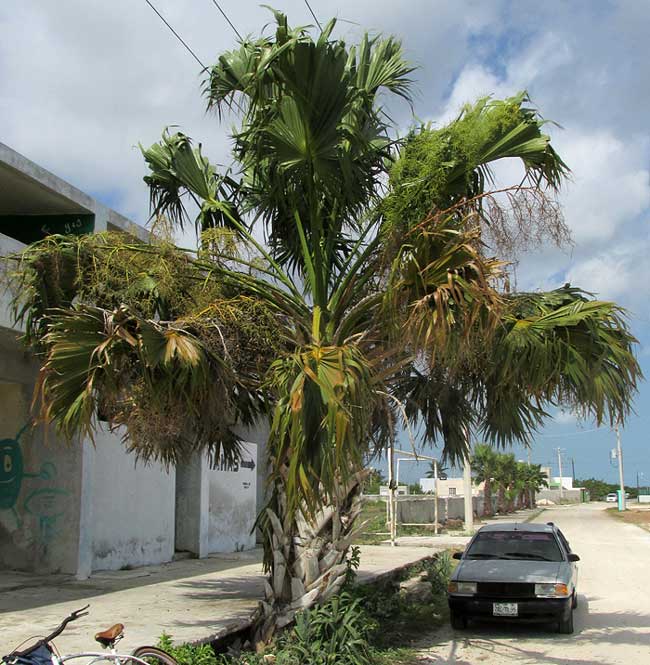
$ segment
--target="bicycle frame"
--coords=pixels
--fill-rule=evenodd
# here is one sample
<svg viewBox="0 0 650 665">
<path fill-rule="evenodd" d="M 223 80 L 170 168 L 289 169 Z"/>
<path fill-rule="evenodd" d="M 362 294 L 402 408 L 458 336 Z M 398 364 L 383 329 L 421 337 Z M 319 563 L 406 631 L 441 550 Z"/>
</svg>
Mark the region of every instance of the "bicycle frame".
<svg viewBox="0 0 650 665">
<path fill-rule="evenodd" d="M 110 661 L 118 665 L 122 665 L 127 662 L 131 665 L 136 662 L 139 665 L 149 665 L 147 662 L 137 657 L 126 654 L 118 654 L 114 647 L 109 652 L 84 652 L 60 657 L 52 653 L 52 665 L 62 665 L 66 662 L 81 658 L 90 659 L 86 661 L 85 665 L 91 665 L 103 661 Z"/>
</svg>

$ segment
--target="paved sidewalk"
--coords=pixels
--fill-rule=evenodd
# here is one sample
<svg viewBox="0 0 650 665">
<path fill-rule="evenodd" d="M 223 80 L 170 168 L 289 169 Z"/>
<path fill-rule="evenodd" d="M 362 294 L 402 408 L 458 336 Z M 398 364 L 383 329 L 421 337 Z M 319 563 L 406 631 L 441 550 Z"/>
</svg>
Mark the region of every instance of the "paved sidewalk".
<svg viewBox="0 0 650 665">
<path fill-rule="evenodd" d="M 22 573 L 0 572 L 0 657 L 28 638 L 51 632 L 70 611 L 90 603 L 90 614 L 71 624 L 55 642 L 61 652 L 70 653 L 99 648 L 91 637 L 98 631 L 118 622 L 126 624 L 125 639 L 118 644 L 121 651 L 129 652 L 137 646 L 154 643 L 162 632 L 170 633 L 175 641 L 186 642 L 208 640 L 247 626 L 264 591 L 260 549 L 248 552 L 215 556 L 205 559 L 191 559 L 131 570 L 99 572 L 82 582 L 68 576 L 36 576 Z M 359 579 L 367 581 L 420 560 L 446 547 L 444 543 L 435 543 L 426 547 L 362 546 Z"/>
</svg>

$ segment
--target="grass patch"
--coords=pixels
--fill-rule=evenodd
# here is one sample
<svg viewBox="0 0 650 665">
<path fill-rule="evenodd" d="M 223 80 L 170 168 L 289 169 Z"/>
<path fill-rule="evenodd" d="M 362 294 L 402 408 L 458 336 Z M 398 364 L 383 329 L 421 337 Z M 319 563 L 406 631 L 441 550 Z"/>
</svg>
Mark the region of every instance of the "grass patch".
<svg viewBox="0 0 650 665">
<path fill-rule="evenodd" d="M 361 514 L 358 519 L 360 523 L 365 523 L 361 530 L 355 537 L 353 543 L 359 545 L 378 545 L 385 540 L 389 538 L 388 529 L 386 522 L 386 504 L 383 500 L 365 501 Z"/>
<path fill-rule="evenodd" d="M 624 511 L 620 511 L 615 507 L 607 508 L 606 511 L 609 515 L 624 522 L 638 526 L 646 530 L 650 531 L 650 508 L 628 508 Z"/>
</svg>

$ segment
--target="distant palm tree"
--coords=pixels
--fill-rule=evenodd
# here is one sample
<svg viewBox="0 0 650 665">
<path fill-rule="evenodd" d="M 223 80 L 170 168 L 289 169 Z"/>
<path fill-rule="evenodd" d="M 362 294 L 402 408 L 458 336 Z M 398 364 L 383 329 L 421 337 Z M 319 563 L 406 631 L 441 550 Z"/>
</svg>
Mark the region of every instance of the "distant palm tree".
<svg viewBox="0 0 650 665">
<path fill-rule="evenodd" d="M 537 464 L 530 465 L 526 464 L 523 472 L 524 480 L 524 490 L 526 498 L 526 507 L 531 508 L 535 507 L 536 504 L 535 499 L 536 494 L 544 487 L 548 487 L 548 479 L 546 473 L 541 470 L 541 465 Z"/>
<path fill-rule="evenodd" d="M 498 487 L 497 506 L 498 512 L 503 514 L 512 511 L 512 501 L 513 497 L 510 492 L 516 480 L 517 463 L 513 454 L 500 454 L 498 457 L 495 475 L 495 481 Z"/>
<path fill-rule="evenodd" d="M 474 477 L 474 481 L 478 484 L 484 482 L 484 497 L 483 516 L 491 516 L 494 512 L 492 504 L 493 484 L 497 473 L 499 456 L 492 446 L 485 444 L 478 444 L 474 447 L 474 451 L 471 460 L 471 466 Z"/>
<path fill-rule="evenodd" d="M 447 480 L 447 472 L 448 468 L 441 462 L 437 462 L 437 478 L 441 480 Z M 430 469 L 426 473 L 426 478 L 436 478 L 436 464 L 434 461 L 430 461 Z"/>
</svg>

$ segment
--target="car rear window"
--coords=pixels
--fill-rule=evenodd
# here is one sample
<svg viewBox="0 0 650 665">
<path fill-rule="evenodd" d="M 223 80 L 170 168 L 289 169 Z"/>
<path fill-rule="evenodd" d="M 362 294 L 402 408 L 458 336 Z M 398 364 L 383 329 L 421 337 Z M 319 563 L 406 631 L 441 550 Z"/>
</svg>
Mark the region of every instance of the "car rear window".
<svg viewBox="0 0 650 665">
<path fill-rule="evenodd" d="M 478 534 L 466 553 L 465 558 L 470 559 L 507 559 L 530 560 L 553 561 L 558 562 L 563 560 L 562 553 L 553 534 L 544 532 L 508 531 L 488 531 Z"/>
</svg>

